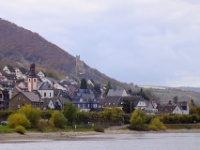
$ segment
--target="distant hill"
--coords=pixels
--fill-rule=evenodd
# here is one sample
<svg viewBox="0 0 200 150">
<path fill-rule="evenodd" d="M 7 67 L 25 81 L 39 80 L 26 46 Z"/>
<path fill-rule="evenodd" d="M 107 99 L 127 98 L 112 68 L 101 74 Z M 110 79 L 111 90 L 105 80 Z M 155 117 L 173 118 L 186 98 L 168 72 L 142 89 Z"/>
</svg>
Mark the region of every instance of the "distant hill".
<svg viewBox="0 0 200 150">
<path fill-rule="evenodd" d="M 75 74 L 76 58 L 71 55 L 56 45 L 46 40 L 38 34 L 31 31 L 18 26 L 13 23 L 7 21 L 0 18 L 0 68 L 7 64 L 14 66 L 23 66 L 28 69 L 30 62 L 35 62 L 38 69 L 48 72 L 52 72 L 60 78 L 64 78 L 67 74 L 68 75 L 74 76 Z M 85 77 L 90 78 L 100 83 L 104 84 L 109 80 L 114 86 L 118 87 L 129 88 L 134 86 L 124 83 L 122 83 L 114 79 L 109 77 L 95 69 L 91 68 L 84 63 L 83 67 L 85 71 Z"/>
<path fill-rule="evenodd" d="M 199 105 L 200 103 L 200 88 L 196 87 L 172 87 L 160 86 L 146 85 L 142 85 L 138 87 L 141 88 L 143 88 L 143 90 L 150 90 L 152 94 L 159 98 L 160 102 L 163 103 L 167 104 L 169 101 L 170 99 L 173 103 L 173 97 L 178 96 L 179 101 L 191 101 L 189 100 L 193 99 L 195 103 Z"/>
</svg>

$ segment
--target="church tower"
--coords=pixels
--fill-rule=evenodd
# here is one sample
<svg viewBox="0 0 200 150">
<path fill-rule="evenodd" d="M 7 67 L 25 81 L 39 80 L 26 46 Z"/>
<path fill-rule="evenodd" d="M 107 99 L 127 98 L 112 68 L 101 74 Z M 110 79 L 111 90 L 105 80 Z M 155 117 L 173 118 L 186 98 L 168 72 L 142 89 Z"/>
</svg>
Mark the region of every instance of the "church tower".
<svg viewBox="0 0 200 150">
<path fill-rule="evenodd" d="M 28 91 L 31 92 L 34 90 L 37 90 L 38 84 L 38 80 L 37 76 L 35 72 L 35 65 L 36 64 L 32 63 L 31 62 L 30 69 L 27 79 L 28 87 Z"/>
</svg>

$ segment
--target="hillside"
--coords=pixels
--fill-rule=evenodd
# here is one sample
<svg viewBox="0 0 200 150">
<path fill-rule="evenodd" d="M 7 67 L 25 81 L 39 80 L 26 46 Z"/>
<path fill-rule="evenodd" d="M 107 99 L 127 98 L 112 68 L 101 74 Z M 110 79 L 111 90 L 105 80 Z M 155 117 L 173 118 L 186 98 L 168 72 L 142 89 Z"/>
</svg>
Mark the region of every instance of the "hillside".
<svg viewBox="0 0 200 150">
<path fill-rule="evenodd" d="M 25 29 L 7 21 L 0 19 L 0 67 L 2 68 L 4 65 L 9 64 L 13 66 L 17 66 L 21 65 L 28 69 L 30 62 L 36 62 L 37 68 L 47 72 L 47 70 L 52 72 L 62 79 L 65 75 L 70 75 L 74 76 L 75 74 L 76 58 L 71 55 L 51 42 L 49 42 L 36 33 Z M 130 84 L 122 83 L 114 79 L 109 77 L 95 69 L 91 68 L 84 63 L 85 77 L 90 78 L 100 83 L 105 84 L 108 80 L 115 86 L 119 87 L 130 88 Z"/>
<path fill-rule="evenodd" d="M 156 89 L 150 88 L 152 89 L 143 89 L 146 90 L 150 90 L 152 93 L 153 94 L 157 97 L 158 97 L 161 103 L 167 104 L 169 101 L 170 99 L 173 103 L 173 97 L 178 96 L 178 100 L 181 101 L 190 101 L 192 99 L 194 100 L 195 104 L 200 104 L 200 92 L 192 91 L 184 91 L 180 89 L 171 88 L 163 89 Z"/>
</svg>

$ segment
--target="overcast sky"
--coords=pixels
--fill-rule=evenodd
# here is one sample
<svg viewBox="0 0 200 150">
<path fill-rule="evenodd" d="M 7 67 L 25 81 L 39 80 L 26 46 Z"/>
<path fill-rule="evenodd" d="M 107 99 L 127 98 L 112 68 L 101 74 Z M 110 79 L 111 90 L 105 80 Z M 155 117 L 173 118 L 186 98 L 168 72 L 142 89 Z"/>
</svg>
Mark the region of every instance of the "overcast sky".
<svg viewBox="0 0 200 150">
<path fill-rule="evenodd" d="M 16 0 L 0 0 L 0 17 L 14 23 L 31 31 L 36 32 L 49 41 L 57 45 L 68 52 L 73 56 L 80 55 L 82 60 L 91 67 L 95 68 L 109 76 L 123 82 L 132 82 L 139 85 L 147 85 L 180 86 L 200 86 L 200 0 Z"/>
</svg>

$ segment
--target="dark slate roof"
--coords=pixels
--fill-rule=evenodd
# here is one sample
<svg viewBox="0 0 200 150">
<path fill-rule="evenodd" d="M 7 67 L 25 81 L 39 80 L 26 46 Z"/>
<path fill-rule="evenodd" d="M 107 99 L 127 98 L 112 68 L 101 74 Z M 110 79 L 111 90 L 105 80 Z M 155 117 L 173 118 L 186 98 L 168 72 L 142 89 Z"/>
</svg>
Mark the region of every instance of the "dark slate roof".
<svg viewBox="0 0 200 150">
<path fill-rule="evenodd" d="M 9 80 L 17 80 L 16 76 L 14 75 L 6 74 L 7 75 L 3 75 Z"/>
<path fill-rule="evenodd" d="M 18 67 L 19 70 L 24 74 L 27 72 L 25 68 L 22 67 Z"/>
<path fill-rule="evenodd" d="M 42 82 L 38 84 L 40 85 L 39 86 L 38 90 L 52 90 L 52 89 L 51 85 L 47 82 Z"/>
<path fill-rule="evenodd" d="M 10 71 L 11 72 L 15 72 L 15 71 L 12 66 L 8 65 L 7 66 Z"/>
<path fill-rule="evenodd" d="M 159 106 L 158 109 L 158 113 L 161 114 L 172 114 L 172 113 L 177 106 L 171 105 L 166 105 L 164 106 Z"/>
<path fill-rule="evenodd" d="M 136 105 L 140 102 L 138 101 L 144 101 L 144 98 L 141 96 L 124 96 L 126 97 L 122 97 L 122 101 L 132 101 L 135 107 L 136 106 L 138 106 Z"/>
<path fill-rule="evenodd" d="M 121 103 L 121 97 L 119 96 L 107 96 L 104 104 L 105 107 L 121 107 L 122 106 Z"/>
<path fill-rule="evenodd" d="M 188 105 L 186 101 L 181 101 L 183 102 L 178 102 L 178 106 L 187 106 Z"/>
<path fill-rule="evenodd" d="M 72 99 L 69 97 L 65 98 L 63 97 L 59 97 L 60 102 L 64 105 L 68 102 L 72 102 Z"/>
<path fill-rule="evenodd" d="M 27 97 L 31 102 L 43 102 L 43 100 L 40 100 L 39 96 L 37 95 L 33 92 L 20 92 Z"/>
<path fill-rule="evenodd" d="M 98 100 L 99 102 L 100 107 L 101 106 L 105 104 L 106 100 L 105 98 L 99 98 Z"/>
<path fill-rule="evenodd" d="M 132 101 L 134 105 L 134 106 L 138 106 L 137 105 L 139 101 L 144 101 L 144 99 L 140 96 L 127 96 L 123 97 L 119 96 L 107 96 L 104 101 L 104 99 L 99 99 L 100 106 L 101 104 L 102 106 L 104 102 L 104 107 L 122 107 L 124 101 Z"/>
<path fill-rule="evenodd" d="M 74 98 L 73 99 L 74 104 L 76 102 L 80 102 L 80 99 L 82 99 L 82 102 L 92 102 L 97 101 L 93 92 L 91 91 L 93 90 L 87 89 L 79 89 L 75 94 Z"/>
</svg>

